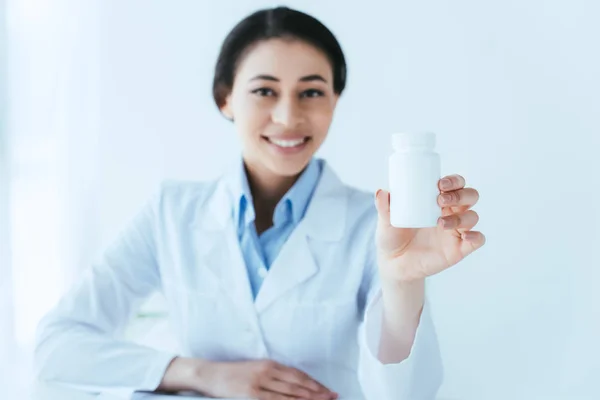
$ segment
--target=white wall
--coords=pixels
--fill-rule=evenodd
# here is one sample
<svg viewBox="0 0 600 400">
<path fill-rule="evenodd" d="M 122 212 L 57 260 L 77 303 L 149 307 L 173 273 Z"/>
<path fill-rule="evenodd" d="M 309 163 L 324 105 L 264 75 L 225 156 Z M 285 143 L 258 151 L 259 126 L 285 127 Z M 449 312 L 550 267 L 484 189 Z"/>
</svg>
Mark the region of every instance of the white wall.
<svg viewBox="0 0 600 400">
<path fill-rule="evenodd" d="M 1 23 L 0 46 L 8 45 L 2 48 L 0 78 L 0 97 L 6 100 L 6 108 L 0 107 L 0 124 L 8 128 L 0 140 L 4 146 L 0 161 L 2 191 L 0 195 L 0 297 L 0 348 L 10 350 L 0 355 L 0 386 L 9 398 L 26 397 L 31 385 L 31 346 L 38 320 L 50 308 L 72 280 L 76 270 L 89 261 L 90 255 L 99 245 L 93 238 L 95 227 L 79 225 L 89 223 L 84 217 L 95 165 L 93 151 L 99 95 L 93 91 L 99 81 L 94 68 L 100 65 L 93 58 L 99 47 L 95 40 L 95 24 L 98 20 L 93 0 L 84 3 L 73 0 L 2 0 L 0 4 Z M 9 214 L 5 216 L 4 206 L 8 206 Z"/>
<path fill-rule="evenodd" d="M 348 89 L 341 102 L 329 137 L 321 153 L 348 183 L 372 190 L 385 185 L 390 132 L 409 129 L 437 131 L 444 173 L 460 173 L 481 192 L 480 227 L 489 240 L 485 247 L 456 267 L 430 280 L 431 294 L 446 370 L 443 396 L 458 399 L 557 399 L 598 398 L 600 391 L 591 381 L 600 374 L 600 296 L 596 289 L 600 281 L 598 252 L 600 218 L 597 203 L 600 167 L 596 153 L 599 145 L 598 101 L 600 58 L 595 50 L 600 31 L 596 23 L 600 9 L 596 1 L 529 1 L 479 2 L 474 0 L 402 2 L 375 0 L 364 2 L 288 1 L 287 4 L 315 14 L 335 32 L 346 52 L 349 65 Z M 99 40 L 82 25 L 78 40 L 87 43 L 90 62 L 72 66 L 75 71 L 89 71 L 68 85 L 87 82 L 92 89 L 78 110 L 91 113 L 93 123 L 85 123 L 74 113 L 81 151 L 71 153 L 70 166 L 84 165 L 81 171 L 71 170 L 71 190 L 79 200 L 90 200 L 77 214 L 70 236 L 86 235 L 76 258 L 82 265 L 106 244 L 162 178 L 203 179 L 217 175 L 240 151 L 231 125 L 218 115 L 210 95 L 212 72 L 220 41 L 235 22 L 256 8 L 274 3 L 262 1 L 127 1 L 102 1 L 98 15 Z M 91 166 L 89 159 L 98 160 L 98 170 Z M 84 95 L 74 90 L 71 100 Z M 98 191 L 84 190 L 96 184 Z"/>
<path fill-rule="evenodd" d="M 99 96 L 94 91 L 99 79 L 93 73 L 99 64 L 92 56 L 98 52 L 98 45 L 94 40 L 96 16 L 93 0 L 85 4 L 71 0 L 36 1 L 28 0 L 8 0 L 7 4 L 8 46 L 8 84 L 7 93 L 9 114 L 7 118 L 10 168 L 10 231 L 15 317 L 15 333 L 20 345 L 24 346 L 31 342 L 37 321 L 67 286 L 76 268 L 89 260 L 89 255 L 98 245 L 89 234 L 95 232 L 94 226 L 85 226 L 86 205 L 96 163 L 93 152 Z"/>
<path fill-rule="evenodd" d="M 12 360 L 14 356 L 12 343 L 14 342 L 13 327 L 12 284 L 11 269 L 9 263 L 8 227 L 9 223 L 8 204 L 8 175 L 6 121 L 7 114 L 6 109 L 7 102 L 6 97 L 7 82 L 6 75 L 7 66 L 6 57 L 7 52 L 6 17 L 6 6 L 4 0 L 0 0 L 0 276 L 3 276 L 0 280 L 0 360 Z M 0 387 L 6 387 L 11 378 L 6 372 L 4 364 L 0 362 Z"/>
</svg>

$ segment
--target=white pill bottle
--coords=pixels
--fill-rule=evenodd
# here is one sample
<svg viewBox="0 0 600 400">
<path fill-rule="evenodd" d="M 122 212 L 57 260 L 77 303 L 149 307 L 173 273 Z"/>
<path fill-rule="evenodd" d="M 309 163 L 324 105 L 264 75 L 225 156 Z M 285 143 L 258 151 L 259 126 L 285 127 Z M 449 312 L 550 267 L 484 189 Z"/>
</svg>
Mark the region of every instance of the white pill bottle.
<svg viewBox="0 0 600 400">
<path fill-rule="evenodd" d="M 392 143 L 394 152 L 389 159 L 390 216 L 392 226 L 400 228 L 414 228 L 435 227 L 441 214 L 441 209 L 437 201 L 440 191 L 437 183 L 441 177 L 441 167 L 439 154 L 435 152 L 436 138 L 435 134 L 431 132 L 408 132 L 392 134 Z"/>
</svg>

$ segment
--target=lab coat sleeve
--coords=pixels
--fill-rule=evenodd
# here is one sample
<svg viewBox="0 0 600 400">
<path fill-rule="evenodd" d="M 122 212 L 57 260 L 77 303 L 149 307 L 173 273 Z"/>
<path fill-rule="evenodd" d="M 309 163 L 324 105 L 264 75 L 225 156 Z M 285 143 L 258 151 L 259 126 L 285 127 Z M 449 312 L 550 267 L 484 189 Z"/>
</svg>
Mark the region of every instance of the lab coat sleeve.
<svg viewBox="0 0 600 400">
<path fill-rule="evenodd" d="M 367 292 L 366 306 L 363 322 L 359 330 L 359 380 L 364 393 L 367 399 L 388 400 L 434 400 L 443 379 L 443 372 L 436 332 L 432 321 L 429 302 L 426 298 L 412 348 L 409 357 L 399 363 L 383 364 L 377 357 L 379 346 L 383 313 L 383 303 L 381 293 L 381 287 L 378 277 L 377 267 L 373 263 L 369 263 L 368 278 L 366 282 Z"/>
<path fill-rule="evenodd" d="M 76 285 L 62 298 L 54 309 L 42 319 L 38 327 L 34 355 L 35 372 L 37 380 L 66 385 L 88 391 L 113 393 L 128 398 L 137 390 L 155 390 L 161 381 L 167 367 L 176 355 L 164 352 L 123 340 L 122 334 L 133 314 L 144 299 L 160 286 L 160 275 L 155 253 L 156 246 L 154 242 L 156 217 L 160 202 L 159 192 L 125 228 L 99 260 L 86 271 Z"/>
</svg>

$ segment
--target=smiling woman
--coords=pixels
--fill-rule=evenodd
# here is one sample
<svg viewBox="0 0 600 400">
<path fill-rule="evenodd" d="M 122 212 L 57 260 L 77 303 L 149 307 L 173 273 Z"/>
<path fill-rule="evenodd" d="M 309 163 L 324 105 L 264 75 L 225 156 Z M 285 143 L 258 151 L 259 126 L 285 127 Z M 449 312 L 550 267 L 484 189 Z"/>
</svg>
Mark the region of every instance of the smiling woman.
<svg viewBox="0 0 600 400">
<path fill-rule="evenodd" d="M 430 312 L 424 301 L 424 276 L 413 269 L 425 258 L 431 274 L 449 266 L 439 264 L 441 251 L 456 250 L 434 248 L 448 232 L 441 229 L 421 233 L 415 242 L 429 244 L 416 249 L 409 245 L 414 232 L 391 229 L 386 195 L 377 197 L 343 183 L 326 161 L 314 156 L 327 137 L 338 101 L 346 83 L 346 64 L 341 48 L 333 34 L 313 16 L 283 7 L 258 11 L 238 23 L 224 41 L 215 69 L 212 97 L 221 113 L 232 121 L 241 141 L 242 153 L 233 168 L 212 182 L 165 182 L 101 257 L 40 323 L 36 349 L 36 368 L 39 378 L 82 386 L 95 391 L 195 391 L 215 398 L 256 398 L 262 400 L 362 398 L 389 400 L 433 399 L 442 381 L 440 354 Z M 177 354 L 116 339 L 140 301 L 159 289 L 163 292 L 181 353 Z M 465 182 L 455 177 L 450 188 L 459 198 Z M 463 247 L 470 251 L 477 247 L 475 242 Z M 409 283 L 396 278 L 406 276 L 413 278 Z"/>
<path fill-rule="evenodd" d="M 216 104 L 227 118 L 234 120 L 243 145 L 246 168 L 276 175 L 295 176 L 305 167 L 309 159 L 325 140 L 338 98 L 344 90 L 346 82 L 346 63 L 341 47 L 331 32 L 317 20 L 299 12 L 283 8 L 254 13 L 234 27 L 224 42 L 216 64 L 213 86 L 213 96 Z"/>
</svg>

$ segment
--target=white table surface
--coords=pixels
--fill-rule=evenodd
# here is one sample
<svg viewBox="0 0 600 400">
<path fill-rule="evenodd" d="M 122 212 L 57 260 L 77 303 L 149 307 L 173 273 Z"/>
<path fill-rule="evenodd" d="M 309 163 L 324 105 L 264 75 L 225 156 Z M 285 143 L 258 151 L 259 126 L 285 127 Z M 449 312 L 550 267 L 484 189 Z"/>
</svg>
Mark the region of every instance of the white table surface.
<svg viewBox="0 0 600 400">
<path fill-rule="evenodd" d="M 30 400 L 125 400 L 124 398 L 113 395 L 94 393 L 88 393 L 59 385 L 44 383 L 36 383 L 31 393 Z M 207 398 L 198 396 L 168 395 L 162 395 L 151 393 L 143 393 L 139 392 L 134 395 L 133 400 L 192 400 L 209 399 Z M 339 400 L 357 400 L 359 399 L 342 398 Z M 226 400 L 234 400 L 232 399 L 223 399 Z"/>
<path fill-rule="evenodd" d="M 130 400 L 115 395 L 85 392 L 60 385 L 44 383 L 36 383 L 31 393 L 30 400 Z M 182 395 L 163 395 L 139 392 L 134 395 L 133 400 L 199 400 L 208 398 L 198 396 Z"/>
</svg>

